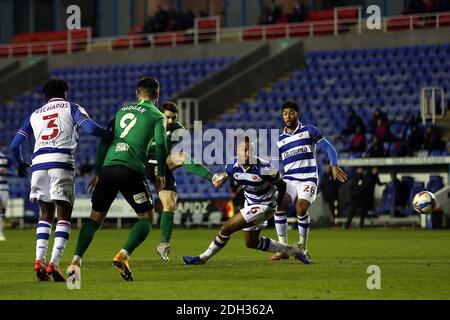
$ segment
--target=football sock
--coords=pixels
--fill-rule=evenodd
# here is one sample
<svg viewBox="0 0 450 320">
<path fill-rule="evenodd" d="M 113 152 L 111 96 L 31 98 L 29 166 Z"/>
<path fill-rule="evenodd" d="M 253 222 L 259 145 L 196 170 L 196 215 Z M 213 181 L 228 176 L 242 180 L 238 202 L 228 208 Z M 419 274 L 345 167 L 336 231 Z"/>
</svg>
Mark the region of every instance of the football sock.
<svg viewBox="0 0 450 320">
<path fill-rule="evenodd" d="M 195 163 L 192 159 L 187 159 L 183 164 L 183 168 L 188 172 L 194 175 L 196 175 L 201 177 L 211 182 L 214 175 L 214 174 L 201 164 L 199 164 Z"/>
<path fill-rule="evenodd" d="M 42 220 L 38 222 L 36 229 L 36 260 L 40 260 L 40 261 L 44 262 L 47 254 L 49 240 L 52 228 L 52 224 L 46 221 Z"/>
<path fill-rule="evenodd" d="M 301 217 L 297 215 L 298 221 L 299 241 L 299 243 L 304 250 L 307 251 L 307 243 L 309 231 L 310 223 L 310 216 L 308 212 L 306 215 Z"/>
<path fill-rule="evenodd" d="M 85 222 L 84 222 L 80 231 L 78 238 L 75 252 L 75 256 L 77 256 L 81 259 L 88 248 L 94 236 L 96 231 L 100 228 L 101 225 L 91 219 L 89 219 Z"/>
<path fill-rule="evenodd" d="M 123 248 L 125 250 L 128 252 L 128 255 L 131 255 L 136 248 L 144 241 L 150 232 L 151 230 L 151 221 L 148 219 L 142 218 L 137 222 L 136 222 L 132 228 L 129 233 L 128 238 Z"/>
<path fill-rule="evenodd" d="M 286 244 L 288 243 L 287 236 L 287 225 L 286 212 L 282 211 L 276 211 L 274 215 L 274 221 L 278 237 L 279 242 Z"/>
<path fill-rule="evenodd" d="M 174 220 L 174 213 L 172 212 L 171 212 L 166 211 L 162 212 L 160 223 L 161 243 L 169 243 L 170 241 L 173 228 Z"/>
<path fill-rule="evenodd" d="M 199 256 L 202 261 L 206 261 L 216 254 L 219 251 L 226 245 L 230 238 L 230 236 L 224 236 L 219 233 L 216 237 L 211 243 L 206 251 Z"/>
<path fill-rule="evenodd" d="M 4 226 L 3 227 L 4 221 L 4 214 L 2 213 L 0 213 L 0 235 L 3 234 L 3 230 Z"/>
<path fill-rule="evenodd" d="M 286 254 L 290 256 L 294 255 L 298 250 L 289 245 L 281 243 L 270 238 L 264 237 L 260 237 L 259 242 L 259 243 L 256 249 L 258 250 L 276 253 L 276 252 L 280 252 L 284 254 Z"/>
<path fill-rule="evenodd" d="M 59 265 L 60 260 L 66 246 L 67 242 L 68 241 L 71 229 L 71 222 L 61 220 L 57 222 L 57 224 L 54 236 L 54 241 L 51 260 L 50 262 L 56 264 L 54 265 Z"/>
</svg>

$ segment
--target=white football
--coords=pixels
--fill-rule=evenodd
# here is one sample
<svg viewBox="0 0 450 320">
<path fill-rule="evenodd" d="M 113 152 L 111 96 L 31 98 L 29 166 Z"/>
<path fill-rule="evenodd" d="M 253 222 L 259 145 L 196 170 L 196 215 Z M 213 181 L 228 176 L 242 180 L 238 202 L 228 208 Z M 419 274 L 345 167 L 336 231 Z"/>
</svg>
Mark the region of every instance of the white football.
<svg viewBox="0 0 450 320">
<path fill-rule="evenodd" d="M 413 201 L 413 207 L 416 212 L 423 214 L 428 214 L 433 212 L 435 208 L 436 204 L 436 202 L 434 194 L 428 191 L 421 191 L 414 196 Z"/>
</svg>

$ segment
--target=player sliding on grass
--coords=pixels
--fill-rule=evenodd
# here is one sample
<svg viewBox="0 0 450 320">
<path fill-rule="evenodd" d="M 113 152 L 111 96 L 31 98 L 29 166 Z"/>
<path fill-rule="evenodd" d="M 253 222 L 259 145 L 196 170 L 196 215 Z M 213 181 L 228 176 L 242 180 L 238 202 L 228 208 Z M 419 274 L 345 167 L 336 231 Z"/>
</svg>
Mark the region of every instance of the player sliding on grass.
<svg viewBox="0 0 450 320">
<path fill-rule="evenodd" d="M 34 134 L 35 143 L 31 169 L 32 173 L 30 199 L 39 201 L 41 216 L 36 229 L 36 258 L 34 270 L 39 281 L 47 281 L 50 274 L 56 282 L 64 282 L 65 279 L 58 266 L 70 234 L 71 228 L 70 221 L 74 203 L 75 193 L 75 162 L 74 155 L 78 141 L 78 128 L 80 127 L 89 134 L 100 137 L 109 137 L 110 133 L 91 120 L 85 110 L 78 105 L 67 101 L 68 84 L 63 80 L 57 79 L 51 79 L 44 85 L 42 93 L 48 103 L 33 112 L 30 117 L 26 119 L 10 145 L 19 167 L 18 171 L 19 177 L 24 178 L 30 165 L 23 160 L 21 145 Z M 53 250 L 51 256 L 50 262 L 46 267 L 46 256 L 56 208 L 58 222 L 55 229 Z"/>
<path fill-rule="evenodd" d="M 169 154 L 167 159 L 165 173 L 166 183 L 164 187 L 159 191 L 158 196 L 162 203 L 163 207 L 162 215 L 160 221 L 161 243 L 157 246 L 155 250 L 160 256 L 163 261 L 169 261 L 170 241 L 173 227 L 174 215 L 175 209 L 176 211 L 178 194 L 176 186 L 176 182 L 172 172 L 182 167 L 187 171 L 192 174 L 199 176 L 213 183 L 215 187 L 219 188 L 227 178 L 226 173 L 215 174 L 209 171 L 206 167 L 191 160 L 187 154 L 183 153 L 170 153 L 174 143 L 178 140 L 174 135 L 182 138 L 185 128 L 177 121 L 178 115 L 178 109 L 176 104 L 172 102 L 167 102 L 162 105 L 162 110 L 167 120 L 167 143 Z M 147 178 L 153 183 L 155 183 L 155 178 L 157 174 L 157 170 L 154 143 L 152 143 L 149 151 L 150 159 L 146 172 Z"/>
<path fill-rule="evenodd" d="M 287 201 L 291 201 L 295 202 L 295 207 L 298 223 L 299 239 L 298 246 L 306 256 L 310 259 L 308 252 L 307 245 L 310 223 L 310 216 L 308 212 L 309 208 L 316 197 L 318 182 L 318 178 L 317 163 L 315 157 L 315 146 L 317 145 L 327 152 L 329 158 L 332 166 L 332 172 L 334 179 L 344 183 L 347 179 L 347 175 L 338 165 L 337 153 L 334 147 L 329 141 L 325 139 L 317 128 L 311 125 L 304 125 L 299 122 L 300 113 L 299 106 L 293 101 L 286 101 L 282 106 L 282 113 L 285 124 L 285 128 L 283 132 L 280 136 L 277 144 L 284 169 L 283 179 L 287 182 Z M 287 221 L 285 212 L 276 212 L 274 219 L 279 241 L 283 243 L 287 243 Z M 289 255 L 279 252 L 272 257 L 272 260 L 288 259 Z"/>
<path fill-rule="evenodd" d="M 165 117 L 155 106 L 159 97 L 159 82 L 152 78 L 142 78 L 137 85 L 136 93 L 138 102 L 125 105 L 116 113 L 112 128 L 114 135 L 112 141 L 102 140 L 99 146 L 96 163 L 96 172 L 99 177 L 95 176 L 88 187 L 90 191 L 94 190 L 92 198 L 92 209 L 90 217 L 83 225 L 80 231 L 74 257 L 67 271 L 70 277 L 76 280 L 80 275 L 81 259 L 88 248 L 96 232 L 103 222 L 119 190 L 140 218 L 130 230 L 128 238 L 123 247 L 113 258 L 113 265 L 120 270 L 122 278 L 127 281 L 133 281 L 131 270 L 128 263 L 129 257 L 133 252 L 146 238 L 151 230 L 153 215 L 153 205 L 151 196 L 148 190 L 145 178 L 145 167 L 148 157 L 148 149 L 151 141 L 155 138 L 158 173 L 156 177 L 157 191 L 165 186 L 165 164 L 167 156 Z"/>
<path fill-rule="evenodd" d="M 184 264 L 195 265 L 203 264 L 208 260 L 227 244 L 232 233 L 243 229 L 245 243 L 247 247 L 263 251 L 276 252 L 281 252 L 286 255 L 293 256 L 304 264 L 309 264 L 307 257 L 296 247 L 281 243 L 265 237 L 260 237 L 261 229 L 267 225 L 267 221 L 274 213 L 277 208 L 283 210 L 283 199 L 285 195 L 286 187 L 286 183 L 282 180 L 278 171 L 267 162 L 255 156 L 251 142 L 247 138 L 237 146 L 237 158 L 234 163 L 226 166 L 226 171 L 229 177 L 233 178 L 243 187 L 245 194 L 245 206 L 240 212 L 224 223 L 220 230 L 218 235 L 211 243 L 207 250 L 198 256 L 183 256 Z"/>
</svg>

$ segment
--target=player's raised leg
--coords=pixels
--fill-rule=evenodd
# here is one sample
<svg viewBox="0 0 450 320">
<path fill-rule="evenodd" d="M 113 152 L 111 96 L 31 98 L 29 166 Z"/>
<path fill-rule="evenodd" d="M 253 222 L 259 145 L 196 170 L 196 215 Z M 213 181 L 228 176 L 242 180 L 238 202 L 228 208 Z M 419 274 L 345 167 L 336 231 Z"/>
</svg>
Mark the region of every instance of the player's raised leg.
<svg viewBox="0 0 450 320">
<path fill-rule="evenodd" d="M 184 256 L 183 260 L 185 264 L 191 264 L 196 265 L 203 264 L 220 251 L 227 243 L 234 232 L 245 229 L 248 231 L 254 231 L 250 229 L 247 229 L 256 226 L 254 222 L 247 222 L 241 212 L 240 212 L 227 221 L 221 228 L 218 235 L 211 243 L 207 250 L 198 256 Z M 258 234 L 253 233 L 249 233 L 248 240 L 246 235 L 246 245 L 251 248 L 263 251 L 274 252 L 281 252 L 285 254 L 294 256 L 299 260 L 306 264 L 310 263 L 301 253 L 298 248 L 281 243 L 266 237 L 259 237 L 259 231 Z"/>
<path fill-rule="evenodd" d="M 228 178 L 226 172 L 220 173 L 214 173 L 212 172 L 202 164 L 197 163 L 192 159 L 185 153 L 179 151 L 179 153 L 171 153 L 167 160 L 167 164 L 169 168 L 172 172 L 178 168 L 182 167 L 188 172 L 194 175 L 201 177 L 210 182 L 217 188 L 220 188 L 227 179 Z"/>
</svg>

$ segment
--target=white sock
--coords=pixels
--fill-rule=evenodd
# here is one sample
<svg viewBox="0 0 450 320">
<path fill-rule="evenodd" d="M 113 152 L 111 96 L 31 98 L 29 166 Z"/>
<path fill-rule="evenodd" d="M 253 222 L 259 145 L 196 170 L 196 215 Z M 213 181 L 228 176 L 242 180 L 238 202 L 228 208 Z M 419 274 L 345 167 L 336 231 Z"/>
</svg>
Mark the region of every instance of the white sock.
<svg viewBox="0 0 450 320">
<path fill-rule="evenodd" d="M 230 238 L 230 236 L 222 236 L 219 232 L 219 234 L 211 243 L 206 251 L 199 256 L 202 261 L 206 261 L 216 254 L 219 251 L 226 245 Z"/>
<path fill-rule="evenodd" d="M 52 224 L 46 221 L 42 220 L 38 222 L 36 229 L 36 260 L 40 260 L 40 261 L 44 262 L 47 254 L 48 244 L 52 229 Z"/>
<path fill-rule="evenodd" d="M 60 260 L 65 248 L 67 241 L 68 241 L 71 229 L 71 225 L 70 222 L 66 221 L 60 220 L 57 224 L 55 231 L 54 240 L 53 250 L 52 252 L 51 263 L 54 263 L 57 267 L 59 264 Z"/>
<path fill-rule="evenodd" d="M 260 241 L 257 250 L 265 251 L 274 253 L 279 252 L 291 256 L 298 252 L 298 249 L 294 247 L 274 240 L 270 238 L 264 237 L 260 237 Z"/>
<path fill-rule="evenodd" d="M 276 211 L 274 215 L 274 220 L 277 233 L 279 242 L 286 244 L 288 243 L 287 236 L 287 223 L 286 212 L 284 211 Z"/>
<path fill-rule="evenodd" d="M 298 223 L 299 239 L 299 243 L 304 250 L 307 251 L 307 245 L 310 223 L 311 222 L 309 213 L 305 214 L 307 215 L 301 217 L 297 215 Z"/>
<path fill-rule="evenodd" d="M 0 214 L 0 235 L 3 234 L 4 224 L 4 215 L 2 214 Z"/>
</svg>

